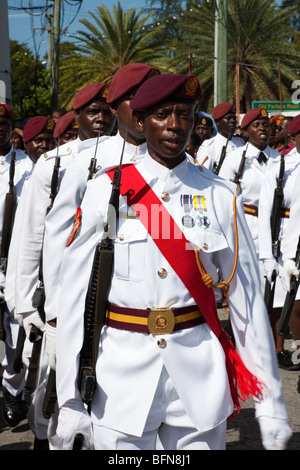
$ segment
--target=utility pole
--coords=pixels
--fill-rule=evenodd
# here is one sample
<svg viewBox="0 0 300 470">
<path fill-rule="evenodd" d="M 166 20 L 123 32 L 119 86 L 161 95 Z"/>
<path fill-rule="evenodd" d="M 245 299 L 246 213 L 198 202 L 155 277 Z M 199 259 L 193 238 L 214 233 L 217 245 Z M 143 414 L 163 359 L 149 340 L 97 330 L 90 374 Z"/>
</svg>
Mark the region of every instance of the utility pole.
<svg viewBox="0 0 300 470">
<path fill-rule="evenodd" d="M 11 76 L 10 48 L 9 35 L 8 12 L 8 7 L 7 0 L 0 0 L 0 45 L 1 43 L 0 52 L 0 102 L 5 103 L 12 106 Z"/>
<path fill-rule="evenodd" d="M 59 78 L 59 58 L 60 36 L 60 28 L 61 0 L 54 0 L 53 23 L 53 49 L 51 73 L 52 78 L 51 95 L 51 109 L 52 111 L 58 107 L 58 100 Z"/>
<path fill-rule="evenodd" d="M 223 102 L 227 102 L 228 98 L 228 55 L 227 34 L 228 26 L 227 22 L 228 0 L 216 0 L 215 23 L 215 78 L 214 82 L 215 92 L 215 100 L 214 104 L 216 105 Z"/>
<path fill-rule="evenodd" d="M 47 24 L 48 42 L 48 69 L 51 70 L 52 70 L 52 20 L 53 16 L 51 13 L 47 12 L 45 16 L 46 16 L 47 20 Z"/>
</svg>

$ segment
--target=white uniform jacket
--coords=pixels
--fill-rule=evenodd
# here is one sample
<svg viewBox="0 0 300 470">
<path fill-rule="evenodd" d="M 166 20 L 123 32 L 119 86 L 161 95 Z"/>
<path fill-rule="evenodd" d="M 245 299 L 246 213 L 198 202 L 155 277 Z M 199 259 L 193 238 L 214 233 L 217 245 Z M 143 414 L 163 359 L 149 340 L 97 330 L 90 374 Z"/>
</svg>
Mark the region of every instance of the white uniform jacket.
<svg viewBox="0 0 300 470">
<path fill-rule="evenodd" d="M 204 166 L 210 170 L 210 171 L 214 171 L 215 165 L 217 165 L 219 161 L 222 151 L 223 147 L 227 145 L 226 151 L 226 155 L 225 160 L 229 154 L 237 148 L 243 145 L 240 140 L 233 137 L 227 144 L 227 139 L 218 132 L 214 137 L 205 140 L 201 145 L 198 150 L 196 158 L 199 164 Z"/>
<path fill-rule="evenodd" d="M 273 166 L 275 160 L 280 154 L 268 146 L 264 149 L 264 153 L 268 160 L 266 164 L 260 164 L 257 159 L 260 152 L 256 147 L 249 143 L 231 153 L 229 157 L 225 159 L 219 174 L 219 176 L 230 181 L 234 181 L 235 176 L 239 169 L 240 164 L 243 152 L 246 148 L 246 160 L 240 181 L 240 188 L 245 208 L 246 220 L 250 229 L 257 253 L 258 255 L 258 220 L 257 213 L 251 214 L 252 208 L 248 211 L 247 206 L 253 206 L 253 210 L 258 208 L 261 188 L 264 183 L 266 171 Z"/>
<path fill-rule="evenodd" d="M 291 187 L 292 182 L 289 182 L 290 204 L 290 216 L 286 223 L 286 229 L 282 238 L 281 244 L 282 260 L 284 261 L 288 259 L 294 259 L 296 252 L 300 234 L 299 222 L 300 212 L 299 184 L 300 182 L 300 169 L 298 163 L 298 158 L 300 161 L 300 155 L 295 148 L 288 156 L 292 155 L 297 162 L 295 171 L 293 187 Z"/>
<path fill-rule="evenodd" d="M 81 203 L 85 192 L 89 174 L 90 160 L 96 156 L 97 161 L 96 166 L 97 172 L 103 168 L 112 167 L 119 164 L 122 152 L 124 140 L 119 134 L 108 138 L 102 138 L 97 147 L 97 152 L 95 156 L 96 149 L 95 144 L 91 147 L 81 151 L 78 159 L 68 166 L 67 170 L 61 183 L 60 190 L 55 200 L 55 202 L 45 222 L 45 233 L 43 253 L 44 267 L 44 280 L 46 297 L 45 308 L 47 322 L 57 317 L 57 298 L 59 273 L 63 252 L 65 248 L 73 225 L 76 212 Z M 134 162 L 138 161 L 144 156 L 146 149 L 146 143 L 136 146 L 126 143 L 124 148 L 123 163 Z"/>
<path fill-rule="evenodd" d="M 202 431 L 214 428 L 232 413 L 233 408 L 224 361 L 224 354 L 220 343 L 206 324 L 165 335 L 166 347 L 160 349 L 157 336 L 104 327 L 97 365 L 98 384 L 92 407 L 92 420 L 97 424 L 138 436 L 142 434 L 163 365 L 165 366 L 188 413 L 196 427 Z M 192 165 L 186 160 L 172 170 L 168 170 L 147 155 L 137 166 L 138 170 L 159 198 L 165 192 L 170 195 L 169 201 L 163 203 L 187 238 L 201 249 L 201 259 L 207 271 L 217 280 L 217 272 L 220 267 L 225 279 L 229 279 L 234 264 L 235 238 L 233 226 L 233 204 L 234 186 L 201 167 Z M 72 244 L 65 250 L 60 275 L 59 313 L 57 321 L 56 349 L 57 353 L 57 390 L 59 407 L 74 397 L 80 398 L 77 386 L 79 355 L 83 339 L 83 321 L 86 295 L 96 244 L 101 240 L 107 217 L 107 208 L 111 190 L 111 181 L 106 174 L 100 174 L 89 182 L 82 204 L 82 225 Z M 237 212 L 239 239 L 239 256 L 235 275 L 231 283 L 229 297 L 232 324 L 238 349 L 247 367 L 267 385 L 270 395 L 257 405 L 257 414 L 287 419 L 271 332 L 263 299 L 260 293 L 257 260 L 251 236 L 245 220 L 241 197 L 237 198 Z M 120 225 L 115 237 L 115 261 L 109 301 L 122 307 L 144 308 L 163 307 L 179 307 L 196 304 L 189 293 L 148 234 L 138 219 L 120 218 Z M 207 211 L 207 226 L 188 228 L 182 226 L 183 208 L 180 203 L 182 194 L 204 195 Z M 120 212 L 129 211 L 121 197 Z M 164 268 L 168 274 L 163 278 L 158 275 L 159 268 Z M 197 216 L 193 208 L 190 215 Z"/>
<path fill-rule="evenodd" d="M 27 195 L 28 187 L 29 189 L 30 175 L 25 180 L 14 218 L 14 222 L 9 251 L 8 259 L 6 276 L 5 293 L 5 299 L 8 309 L 14 316 L 15 312 L 15 293 L 16 265 L 19 246 L 19 243 L 23 225 L 24 208 L 26 203 Z"/>
<path fill-rule="evenodd" d="M 277 178 L 279 177 L 280 163 L 280 156 L 275 164 L 267 173 L 260 193 L 259 204 L 259 256 L 261 260 L 269 260 L 273 259 L 272 248 L 272 239 L 270 218 L 272 213 L 274 191 L 277 185 Z M 292 231 L 299 235 L 300 231 L 297 227 L 300 223 L 298 218 L 296 227 L 291 227 L 290 222 L 290 217 L 289 213 L 294 195 L 295 187 L 298 191 L 299 180 L 300 160 L 300 154 L 293 150 L 285 156 L 285 167 L 283 184 L 282 184 L 284 196 L 282 206 L 284 210 L 280 225 L 279 238 L 280 248 L 282 248 L 286 238 L 291 236 L 290 232 Z M 276 283 L 274 302 L 274 307 L 282 307 L 285 299 L 286 291 L 286 287 L 283 278 L 281 283 Z M 279 277 L 282 278 L 283 274 L 283 270 L 282 253 L 278 260 Z M 296 248 L 291 258 L 295 257 Z M 299 294 L 296 295 L 298 300 Z"/>
<path fill-rule="evenodd" d="M 33 167 L 33 163 L 31 159 L 22 150 L 15 149 L 16 154 L 15 159 L 14 187 L 14 191 L 16 198 L 16 209 L 19 202 L 20 197 L 23 187 L 25 181 L 32 171 Z M 0 156 L 0 244 L 2 239 L 3 221 L 4 217 L 6 194 L 8 193 L 9 189 L 10 167 L 12 151 L 14 150 L 12 145 L 10 152 L 5 156 Z M 1 272 L 1 280 L 0 284 L 2 285 L 6 282 Z"/>
<path fill-rule="evenodd" d="M 32 304 L 32 297 L 38 283 L 44 233 L 44 228 L 47 209 L 50 205 L 51 183 L 57 148 L 40 157 L 34 167 L 29 183 L 25 207 L 24 208 L 22 233 L 20 237 L 18 254 L 16 264 L 16 315 L 21 315 L 25 312 L 29 312 L 34 311 Z M 83 141 L 77 139 L 59 147 L 60 164 L 59 175 L 59 184 L 64 175 L 66 166 L 75 159 L 76 159 L 80 148 L 94 144 L 94 139 L 90 139 Z"/>
</svg>

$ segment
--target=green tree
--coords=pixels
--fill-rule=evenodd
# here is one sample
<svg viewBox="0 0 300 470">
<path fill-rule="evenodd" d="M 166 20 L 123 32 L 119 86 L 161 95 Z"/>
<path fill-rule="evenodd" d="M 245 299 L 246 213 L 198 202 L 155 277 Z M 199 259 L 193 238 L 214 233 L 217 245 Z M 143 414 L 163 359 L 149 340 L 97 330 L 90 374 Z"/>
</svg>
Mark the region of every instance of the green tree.
<svg viewBox="0 0 300 470">
<path fill-rule="evenodd" d="M 105 5 L 98 6 L 95 13 L 89 11 L 93 22 L 86 19 L 80 21 L 87 29 L 78 31 L 76 35 L 76 42 L 72 53 L 66 54 L 61 62 L 60 72 L 61 100 L 66 107 L 70 107 L 74 96 L 80 88 L 90 83 L 97 83 L 110 82 L 112 77 L 117 70 L 126 64 L 134 62 L 148 63 L 159 67 L 164 64 L 163 60 L 164 56 L 162 47 L 159 41 L 158 33 L 161 29 L 159 25 L 154 27 L 149 20 L 153 17 L 153 13 L 145 14 L 144 9 L 137 13 L 134 7 L 124 12 L 119 1 L 117 6 L 112 6 L 112 15 Z"/>
<path fill-rule="evenodd" d="M 252 100 L 279 100 L 278 60 L 280 64 L 282 100 L 290 100 L 292 92 L 291 87 L 293 81 L 297 79 L 296 69 L 300 69 L 300 62 L 297 46 L 299 39 L 291 42 L 291 22 L 295 14 L 295 6 L 282 8 L 272 1 L 268 0 L 228 0 L 228 101 L 234 101 L 236 96 L 236 64 L 239 64 L 239 83 L 240 111 L 245 112 L 250 109 Z M 183 3 L 182 10 L 178 17 L 177 26 L 180 31 L 180 40 L 173 39 L 165 47 L 174 50 L 172 61 L 173 67 L 178 73 L 188 73 L 190 64 L 188 57 L 192 54 L 192 71 L 199 79 L 203 88 L 204 96 L 201 109 L 210 111 L 213 106 L 214 98 L 214 47 L 215 13 L 216 4 L 214 0 L 204 1 L 192 1 Z M 165 22 L 170 14 L 170 4 L 165 12 Z"/>
<path fill-rule="evenodd" d="M 50 111 L 50 77 L 45 64 L 33 55 L 27 47 L 15 41 L 10 41 L 11 63 L 11 75 L 12 97 L 12 103 L 14 112 L 15 120 L 21 121 L 29 117 L 40 114 L 43 115 L 49 115 Z"/>
</svg>

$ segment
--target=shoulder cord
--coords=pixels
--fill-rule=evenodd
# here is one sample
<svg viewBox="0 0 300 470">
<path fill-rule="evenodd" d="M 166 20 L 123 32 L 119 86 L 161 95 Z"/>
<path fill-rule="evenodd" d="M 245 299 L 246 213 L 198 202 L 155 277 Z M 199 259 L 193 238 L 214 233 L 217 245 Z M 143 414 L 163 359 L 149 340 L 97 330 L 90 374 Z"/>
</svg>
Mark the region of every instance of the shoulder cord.
<svg viewBox="0 0 300 470">
<path fill-rule="evenodd" d="M 229 291 L 230 283 L 235 273 L 236 268 L 237 264 L 238 250 L 238 232 L 237 228 L 236 205 L 236 195 L 234 195 L 233 200 L 234 225 L 235 237 L 235 254 L 234 263 L 231 275 L 227 281 L 223 281 L 218 285 L 214 285 L 212 277 L 207 273 L 206 273 L 204 268 L 201 263 L 199 257 L 199 252 L 200 252 L 199 248 L 194 250 L 198 267 L 202 277 L 204 283 L 207 287 L 221 289 L 224 297 L 227 297 Z"/>
</svg>

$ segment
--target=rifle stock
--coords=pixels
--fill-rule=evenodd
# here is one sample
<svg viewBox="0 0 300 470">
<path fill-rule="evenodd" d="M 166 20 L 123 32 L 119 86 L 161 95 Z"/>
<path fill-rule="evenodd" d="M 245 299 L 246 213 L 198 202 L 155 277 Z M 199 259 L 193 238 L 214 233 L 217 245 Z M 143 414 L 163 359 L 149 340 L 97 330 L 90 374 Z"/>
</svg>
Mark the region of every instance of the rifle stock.
<svg viewBox="0 0 300 470">
<path fill-rule="evenodd" d="M 286 143 L 281 157 L 280 168 L 279 174 L 277 180 L 277 185 L 274 191 L 273 201 L 270 222 L 271 226 L 272 248 L 272 254 L 276 261 L 277 261 L 280 255 L 280 244 L 279 235 L 281 223 L 281 211 L 283 203 L 284 197 L 283 187 L 284 173 L 285 162 L 284 162 Z M 276 272 L 273 272 L 272 281 L 272 286 L 266 277 L 265 284 L 265 291 L 264 298 L 265 302 L 269 315 L 270 315 L 273 309 L 273 305 L 274 295 L 276 283 Z"/>
<path fill-rule="evenodd" d="M 109 202 L 107 217 L 107 222 L 101 242 L 97 245 L 94 256 L 93 264 L 85 303 L 84 322 L 84 338 L 82 348 L 80 352 L 80 360 L 78 380 L 78 388 L 81 395 L 82 401 L 90 407 L 96 386 L 96 364 L 102 327 L 105 324 L 107 300 L 112 276 L 114 256 L 114 245 L 110 237 L 110 235 L 118 220 L 119 211 L 120 184 L 122 172 L 121 168 L 127 135 L 125 136 L 123 144 L 119 167 L 115 169 L 112 185 L 112 190 Z"/>
</svg>

